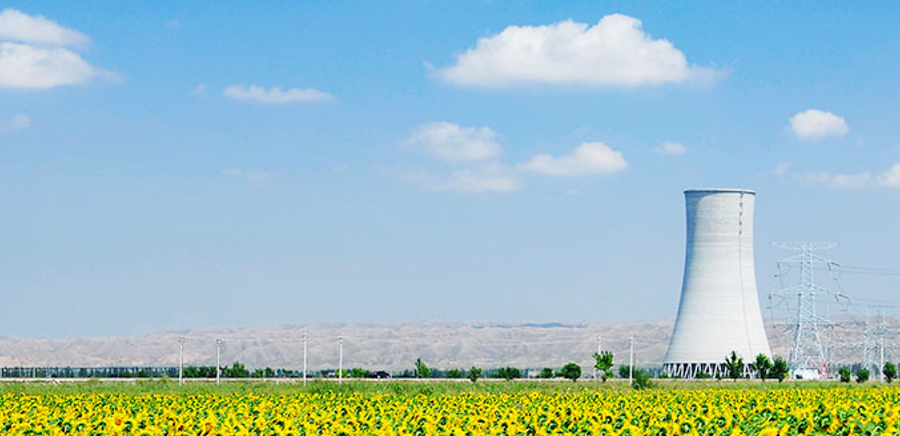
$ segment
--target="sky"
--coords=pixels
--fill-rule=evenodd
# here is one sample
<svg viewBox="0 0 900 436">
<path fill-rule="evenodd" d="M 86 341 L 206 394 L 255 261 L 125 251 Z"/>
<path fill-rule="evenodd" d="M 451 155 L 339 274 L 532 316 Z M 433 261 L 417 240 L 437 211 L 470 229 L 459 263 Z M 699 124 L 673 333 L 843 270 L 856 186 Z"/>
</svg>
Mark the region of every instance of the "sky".
<svg viewBox="0 0 900 436">
<path fill-rule="evenodd" d="M 677 311 L 684 257 L 684 190 L 705 186 L 756 189 L 756 269 L 761 300 L 781 285 L 773 276 L 777 259 L 790 255 L 771 246 L 773 241 L 833 241 L 839 245 L 825 255 L 844 265 L 900 270 L 900 35 L 898 2 L 795 2 L 746 6 L 738 2 L 369 1 L 287 2 L 72 2 L 7 0 L 0 9 L 0 260 L 0 335 L 42 337 L 139 335 L 163 329 L 329 322 L 454 321 L 548 321 L 672 319 Z M 843 274 L 838 285 L 853 298 L 899 302 L 900 276 Z"/>
</svg>

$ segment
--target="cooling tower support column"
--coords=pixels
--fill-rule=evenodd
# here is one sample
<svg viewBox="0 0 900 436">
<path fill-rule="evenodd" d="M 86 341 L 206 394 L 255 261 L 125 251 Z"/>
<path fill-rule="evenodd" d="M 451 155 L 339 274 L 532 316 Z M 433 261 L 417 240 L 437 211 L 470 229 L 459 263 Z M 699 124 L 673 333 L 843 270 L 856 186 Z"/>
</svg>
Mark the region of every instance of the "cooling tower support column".
<svg viewBox="0 0 900 436">
<path fill-rule="evenodd" d="M 745 374 L 749 374 L 749 363 L 759 354 L 771 355 L 762 319 L 756 286 L 753 244 L 753 220 L 756 195 L 754 191 L 739 189 L 698 189 L 685 191 L 687 226 L 684 272 L 680 302 L 674 330 L 663 364 L 663 370 L 671 377 L 693 378 L 702 372 L 712 377 L 722 372 L 726 356 L 735 351 L 745 361 Z"/>
</svg>

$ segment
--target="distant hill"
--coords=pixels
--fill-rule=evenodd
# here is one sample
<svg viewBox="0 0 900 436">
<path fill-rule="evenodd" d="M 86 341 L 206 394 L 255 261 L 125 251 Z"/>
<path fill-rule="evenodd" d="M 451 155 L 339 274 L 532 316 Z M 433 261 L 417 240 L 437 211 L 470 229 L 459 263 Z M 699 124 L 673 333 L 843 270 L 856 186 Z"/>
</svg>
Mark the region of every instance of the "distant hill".
<svg viewBox="0 0 900 436">
<path fill-rule="evenodd" d="M 431 367 L 443 369 L 475 366 L 490 368 L 508 365 L 523 368 L 558 367 L 572 360 L 588 367 L 597 345 L 597 335 L 602 335 L 604 348 L 614 351 L 617 363 L 627 363 L 628 337 L 633 334 L 637 366 L 660 366 L 672 331 L 673 320 L 635 322 L 522 323 L 474 322 L 344 323 L 235 328 L 214 328 L 183 331 L 164 331 L 139 337 L 51 339 L 0 338 L 0 366 L 107 366 L 124 365 L 172 366 L 178 364 L 178 336 L 186 336 L 185 364 L 210 365 L 215 363 L 215 338 L 226 340 L 222 356 L 223 364 L 239 360 L 248 367 L 302 368 L 302 337 L 305 330 L 309 332 L 308 361 L 310 370 L 336 368 L 338 364 L 338 336 L 344 335 L 344 366 L 397 371 L 411 368 L 415 359 L 420 357 Z M 776 334 L 770 325 L 769 336 L 775 354 L 786 356 L 786 334 Z M 859 351 L 834 349 L 838 359 L 859 356 Z M 860 332 L 851 328 L 840 335 L 845 338 L 858 337 Z"/>
</svg>

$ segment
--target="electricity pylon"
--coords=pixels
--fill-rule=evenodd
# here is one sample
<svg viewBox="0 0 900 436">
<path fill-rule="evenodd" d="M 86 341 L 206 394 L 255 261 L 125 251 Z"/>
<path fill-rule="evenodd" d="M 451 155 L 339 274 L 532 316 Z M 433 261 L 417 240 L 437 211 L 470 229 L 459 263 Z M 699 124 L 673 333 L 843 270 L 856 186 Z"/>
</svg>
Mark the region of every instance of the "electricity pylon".
<svg viewBox="0 0 900 436">
<path fill-rule="evenodd" d="M 792 376 L 803 370 L 815 370 L 823 379 L 828 377 L 828 363 L 819 330 L 819 324 L 827 325 L 831 322 L 818 315 L 816 309 L 816 294 L 834 294 L 831 290 L 818 286 L 814 282 L 814 264 L 824 264 L 830 270 L 838 264 L 813 252 L 834 248 L 837 244 L 825 242 L 780 242 L 773 244 L 778 248 L 800 252 L 778 262 L 779 270 L 782 264 L 799 265 L 800 273 L 800 284 L 772 292 L 776 295 L 797 297 L 797 308 L 792 324 L 791 338 L 792 342 L 788 361 Z"/>
</svg>

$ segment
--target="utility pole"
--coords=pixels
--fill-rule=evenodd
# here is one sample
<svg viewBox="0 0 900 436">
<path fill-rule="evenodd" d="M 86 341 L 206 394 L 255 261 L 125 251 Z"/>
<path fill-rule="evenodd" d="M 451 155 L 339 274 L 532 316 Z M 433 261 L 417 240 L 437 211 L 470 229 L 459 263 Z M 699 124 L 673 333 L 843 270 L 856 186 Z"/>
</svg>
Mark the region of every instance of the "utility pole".
<svg viewBox="0 0 900 436">
<path fill-rule="evenodd" d="M 602 352 L 602 342 L 601 335 L 597 335 L 597 355 L 599 356 Z M 593 377 L 596 381 L 597 377 L 597 374 L 596 361 L 595 364 L 593 368 Z"/>
<path fill-rule="evenodd" d="M 216 384 L 219 385 L 220 383 L 220 374 L 221 370 L 220 361 L 220 346 L 225 342 L 221 339 L 217 338 L 215 341 L 216 345 Z"/>
<path fill-rule="evenodd" d="M 634 346 L 633 335 L 629 337 L 629 388 L 632 384 L 633 375 L 634 357 Z"/>
<path fill-rule="evenodd" d="M 339 338 L 339 367 L 338 376 L 339 384 L 342 384 L 343 364 L 343 346 L 344 338 L 342 333 Z"/>
<path fill-rule="evenodd" d="M 880 364 L 878 372 L 879 374 L 879 381 L 884 383 L 884 366 L 885 362 L 884 347 L 884 338 L 882 335 L 880 345 Z"/>
<path fill-rule="evenodd" d="M 308 330 L 306 330 L 303 335 L 303 385 L 305 386 L 307 383 L 307 350 L 308 334 Z"/>
<path fill-rule="evenodd" d="M 179 352 L 180 356 L 179 365 L 179 385 L 183 385 L 183 352 L 185 340 L 185 336 L 181 336 L 178 338 L 179 346 Z"/>
</svg>

